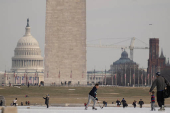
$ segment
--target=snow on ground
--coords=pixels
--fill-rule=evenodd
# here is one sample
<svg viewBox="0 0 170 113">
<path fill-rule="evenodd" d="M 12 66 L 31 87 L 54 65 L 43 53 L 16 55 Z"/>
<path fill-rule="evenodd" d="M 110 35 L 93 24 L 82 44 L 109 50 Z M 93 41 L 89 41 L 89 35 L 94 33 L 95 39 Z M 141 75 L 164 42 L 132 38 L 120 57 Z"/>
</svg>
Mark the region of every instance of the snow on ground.
<svg viewBox="0 0 170 113">
<path fill-rule="evenodd" d="M 40 107 L 30 106 L 30 109 L 26 109 L 28 108 L 25 106 L 24 107 L 18 106 L 18 113 L 95 113 L 93 112 L 98 113 L 153 113 L 151 112 L 156 113 L 160 113 L 160 110 L 159 112 L 157 107 L 156 110 L 157 111 L 149 111 L 152 109 L 148 108 L 136 108 L 128 107 L 123 109 L 122 107 L 105 107 L 102 109 L 98 107 L 97 106 L 97 110 L 92 110 L 91 106 L 90 108 L 89 106 L 88 110 L 84 110 L 84 107 L 51 107 L 47 109 L 46 107 Z M 161 113 L 170 113 L 170 108 L 165 108 L 166 110 Z"/>
</svg>

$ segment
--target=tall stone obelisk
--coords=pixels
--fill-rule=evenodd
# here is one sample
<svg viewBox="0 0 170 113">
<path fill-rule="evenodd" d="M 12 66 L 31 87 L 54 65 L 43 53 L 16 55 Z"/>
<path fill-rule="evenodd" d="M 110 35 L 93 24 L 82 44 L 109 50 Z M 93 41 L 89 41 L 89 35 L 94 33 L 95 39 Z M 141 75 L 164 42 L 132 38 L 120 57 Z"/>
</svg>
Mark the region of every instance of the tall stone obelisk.
<svg viewBox="0 0 170 113">
<path fill-rule="evenodd" d="M 79 84 L 87 84 L 86 71 L 86 0 L 46 0 L 46 18 L 45 39 L 45 68 L 44 79 L 45 85 L 49 85 L 53 83 L 58 84 L 64 83 Z"/>
</svg>

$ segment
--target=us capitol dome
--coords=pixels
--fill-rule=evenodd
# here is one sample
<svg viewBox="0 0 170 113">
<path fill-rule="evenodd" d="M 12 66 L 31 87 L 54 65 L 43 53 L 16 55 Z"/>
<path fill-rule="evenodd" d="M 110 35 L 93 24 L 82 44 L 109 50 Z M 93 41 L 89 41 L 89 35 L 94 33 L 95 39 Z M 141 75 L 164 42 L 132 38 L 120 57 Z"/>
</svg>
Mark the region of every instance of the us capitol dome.
<svg viewBox="0 0 170 113">
<path fill-rule="evenodd" d="M 14 51 L 14 55 L 12 58 L 12 67 L 10 71 L 8 70 L 4 72 L 0 72 L 0 86 L 13 85 L 39 85 L 40 83 L 43 84 L 44 78 L 43 58 L 41 55 L 41 50 L 39 46 L 39 44 L 35 38 L 31 35 L 30 31 L 31 29 L 29 25 L 29 19 L 27 19 L 27 24 L 25 30 L 25 35 L 21 38 L 20 38 Z"/>
<path fill-rule="evenodd" d="M 29 25 L 29 19 L 27 19 L 27 25 L 25 29 L 25 35 L 21 38 L 19 40 L 17 44 L 17 46 L 14 51 L 14 57 L 12 57 L 12 69 L 10 70 L 15 71 L 35 71 L 33 70 L 39 71 L 43 71 L 43 57 L 41 55 L 41 50 L 39 46 L 39 44 L 36 39 L 32 36 L 30 31 L 31 29 Z"/>
</svg>

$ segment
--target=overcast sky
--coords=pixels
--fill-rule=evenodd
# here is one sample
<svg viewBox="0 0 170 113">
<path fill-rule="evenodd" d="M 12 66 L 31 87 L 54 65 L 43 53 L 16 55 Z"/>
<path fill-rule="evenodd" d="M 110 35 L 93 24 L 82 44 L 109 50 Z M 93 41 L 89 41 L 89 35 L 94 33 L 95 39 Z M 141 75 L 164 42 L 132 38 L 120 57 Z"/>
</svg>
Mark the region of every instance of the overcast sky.
<svg viewBox="0 0 170 113">
<path fill-rule="evenodd" d="M 87 44 L 99 44 L 100 40 L 103 45 L 108 45 L 113 44 L 130 46 L 130 38 L 136 37 L 135 44 L 136 47 L 143 47 L 148 46 L 149 42 L 149 38 L 155 37 L 160 39 L 160 51 L 162 47 L 167 58 L 170 57 L 169 47 L 170 39 L 170 0 L 87 0 L 86 8 L 87 12 Z M 14 55 L 14 50 L 16 46 L 18 41 L 25 33 L 26 19 L 30 18 L 31 33 L 38 41 L 42 52 L 42 56 L 44 56 L 45 25 L 46 0 L 0 0 L 0 50 L 0 70 L 3 71 L 5 70 L 5 64 L 7 70 L 11 69 L 11 59 Z M 121 55 L 121 49 L 108 48 L 92 48 L 87 47 L 87 70 L 94 70 L 92 69 L 100 70 L 109 69 L 111 64 L 115 61 L 119 59 Z M 138 50 L 134 50 L 134 61 L 138 63 L 140 67 L 147 68 L 147 61 L 149 57 L 149 51 L 140 49 Z M 129 49 L 127 49 L 128 54 L 130 53 Z M 150 23 L 153 26 L 149 26 Z M 117 43 L 121 41 L 123 43 Z"/>
</svg>

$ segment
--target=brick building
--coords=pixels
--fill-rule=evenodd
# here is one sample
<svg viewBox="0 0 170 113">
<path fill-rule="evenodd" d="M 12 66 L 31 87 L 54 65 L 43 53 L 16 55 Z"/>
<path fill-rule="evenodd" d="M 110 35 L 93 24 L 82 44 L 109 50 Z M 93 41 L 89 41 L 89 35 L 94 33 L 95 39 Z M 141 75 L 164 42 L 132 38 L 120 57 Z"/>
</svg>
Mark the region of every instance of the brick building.
<svg viewBox="0 0 170 113">
<path fill-rule="evenodd" d="M 164 69 L 170 69 L 169 60 L 168 58 L 168 62 L 166 62 L 166 58 L 163 53 L 163 49 L 161 50 L 161 54 L 159 57 L 159 38 L 150 38 L 149 43 L 149 49 L 150 47 L 149 52 L 148 67 L 147 71 L 149 76 L 150 81 L 151 79 L 151 84 L 153 80 L 156 72 L 159 71 L 163 70 Z"/>
</svg>

